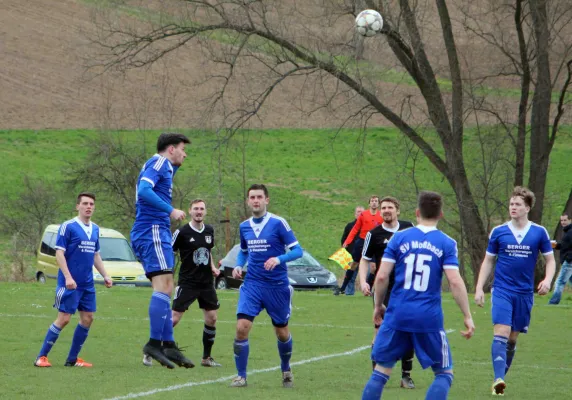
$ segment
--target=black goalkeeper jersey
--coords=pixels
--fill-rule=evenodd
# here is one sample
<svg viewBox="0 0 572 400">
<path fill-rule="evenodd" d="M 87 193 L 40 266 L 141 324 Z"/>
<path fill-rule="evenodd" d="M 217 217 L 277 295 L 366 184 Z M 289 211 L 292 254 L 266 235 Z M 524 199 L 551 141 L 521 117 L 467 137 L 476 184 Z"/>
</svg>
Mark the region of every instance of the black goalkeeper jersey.
<svg viewBox="0 0 572 400">
<path fill-rule="evenodd" d="M 395 232 L 398 231 L 413 227 L 413 224 L 409 221 L 398 221 L 398 228 L 394 231 L 386 230 L 383 225 L 379 225 L 368 232 L 364 241 L 364 245 L 363 249 L 362 258 L 370 261 L 375 259 L 376 263 L 376 268 L 375 273 L 377 274 L 383 255 L 389 241 Z M 394 281 L 394 271 L 392 271 L 389 281 L 388 293 L 389 293 Z"/>
<path fill-rule="evenodd" d="M 196 230 L 189 223 L 174 232 L 172 238 L 172 243 L 173 251 L 179 251 L 181 262 L 179 273 L 178 285 L 184 285 L 196 288 L 203 288 L 214 284 L 211 266 L 211 251 L 214 246 L 214 230 L 212 226 L 204 224 L 202 230 Z"/>
</svg>

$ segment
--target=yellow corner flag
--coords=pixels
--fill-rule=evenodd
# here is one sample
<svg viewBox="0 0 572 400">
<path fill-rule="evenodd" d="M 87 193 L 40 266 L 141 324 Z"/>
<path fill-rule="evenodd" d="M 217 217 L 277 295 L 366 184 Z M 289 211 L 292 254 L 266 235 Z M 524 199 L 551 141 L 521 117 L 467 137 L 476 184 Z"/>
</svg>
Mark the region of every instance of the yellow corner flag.
<svg viewBox="0 0 572 400">
<path fill-rule="evenodd" d="M 346 270 L 350 269 L 350 265 L 353 261 L 353 259 L 351 255 L 346 249 L 342 247 L 329 257 L 328 259 L 333 261 L 340 265 L 344 270 Z"/>
</svg>

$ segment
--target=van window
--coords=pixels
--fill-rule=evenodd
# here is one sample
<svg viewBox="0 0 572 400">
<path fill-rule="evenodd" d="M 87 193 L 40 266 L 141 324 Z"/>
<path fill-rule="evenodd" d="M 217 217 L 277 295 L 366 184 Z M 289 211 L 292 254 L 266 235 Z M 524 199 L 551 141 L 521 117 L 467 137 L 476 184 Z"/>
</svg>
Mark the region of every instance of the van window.
<svg viewBox="0 0 572 400">
<path fill-rule="evenodd" d="M 103 261 L 125 261 L 130 262 L 137 261 L 135 256 L 129 244 L 126 239 L 120 238 L 107 238 L 99 237 L 100 245 L 100 254 Z"/>
<path fill-rule="evenodd" d="M 56 251 L 55 248 L 56 234 L 52 232 L 46 232 L 43 237 L 42 239 L 41 248 L 41 253 L 51 256 L 55 256 Z"/>
</svg>

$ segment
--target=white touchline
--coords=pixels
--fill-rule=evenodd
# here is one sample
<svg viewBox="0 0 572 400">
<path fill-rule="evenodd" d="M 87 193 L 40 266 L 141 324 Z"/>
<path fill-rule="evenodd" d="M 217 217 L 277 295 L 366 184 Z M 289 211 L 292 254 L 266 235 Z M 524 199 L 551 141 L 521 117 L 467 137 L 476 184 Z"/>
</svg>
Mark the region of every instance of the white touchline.
<svg viewBox="0 0 572 400">
<path fill-rule="evenodd" d="M 110 398 L 105 400 L 117 400 L 130 399 L 148 396 L 163 392 L 167 392 L 190 387 L 224 382 L 230 380 L 237 375 L 230 375 L 232 376 L 223 377 L 216 379 L 197 382 L 188 382 L 184 384 L 175 385 L 162 388 L 153 389 L 145 392 L 134 393 L 130 393 L 126 395 Z M 291 366 L 295 366 L 320 361 L 327 359 L 344 356 L 352 355 L 371 348 L 371 345 L 363 346 L 345 352 L 319 356 L 304 360 L 291 363 Z M 249 371 L 247 375 L 251 375 L 279 370 L 280 366 L 267 368 Z"/>
</svg>

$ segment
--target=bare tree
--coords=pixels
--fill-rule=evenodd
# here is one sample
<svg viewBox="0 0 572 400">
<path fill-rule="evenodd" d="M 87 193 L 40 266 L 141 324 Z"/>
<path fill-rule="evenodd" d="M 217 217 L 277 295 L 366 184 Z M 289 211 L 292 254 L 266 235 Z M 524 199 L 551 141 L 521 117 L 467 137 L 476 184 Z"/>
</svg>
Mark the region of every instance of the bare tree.
<svg viewBox="0 0 572 400">
<path fill-rule="evenodd" d="M 357 123 L 365 127 L 381 116 L 392 123 L 422 152 L 449 184 L 456 198 L 459 219 L 475 279 L 487 242 L 487 231 L 467 172 L 463 145 L 465 138 L 466 96 L 459 52 L 448 5 L 445 0 L 437 0 L 433 3 L 402 0 L 386 1 L 363 0 L 366 7 L 380 10 L 385 20 L 382 39 L 371 39 L 366 46 L 385 40 L 388 45 L 364 64 L 346 56 L 353 54 L 351 18 L 355 17 L 357 2 L 348 0 L 282 1 L 262 0 L 242 1 L 188 0 L 171 3 L 153 14 L 146 24 L 131 24 L 108 13 L 99 21 L 100 35 L 92 40 L 99 48 L 93 59 L 94 71 L 125 70 L 146 66 L 185 48 L 191 42 L 200 43 L 203 54 L 213 62 L 213 68 L 210 82 L 217 90 L 206 100 L 211 117 L 222 115 L 221 121 L 231 134 L 259 116 L 263 107 L 273 93 L 285 87 L 283 83 L 299 84 L 298 102 L 308 115 L 323 109 L 345 115 L 341 124 Z M 538 194 L 539 204 L 533 215 L 538 221 L 541 215 L 546 177 L 540 172 L 546 164 L 557 129 L 553 129 L 550 143 L 547 138 L 551 93 L 550 72 L 538 69 L 535 94 L 532 102 L 530 187 Z M 379 90 L 381 84 L 377 76 L 388 70 L 384 65 L 385 48 L 391 51 L 393 59 L 418 90 L 412 94 L 417 113 L 405 119 L 398 109 L 400 104 Z M 550 46 L 549 39 L 546 1 L 530 1 L 530 18 L 538 60 L 546 67 L 550 64 L 545 52 Z M 247 68 L 252 77 L 252 68 L 257 67 L 256 79 L 249 80 L 250 86 L 241 88 L 242 105 L 230 109 L 226 97 L 231 96 L 233 83 L 241 68 Z M 433 137 L 427 139 L 415 125 L 432 126 Z M 437 79 L 438 73 L 450 79 L 449 89 L 443 89 Z M 442 41 L 445 50 L 430 45 L 435 41 Z M 519 135 L 517 149 L 522 152 L 521 139 Z M 568 86 L 561 91 L 564 97 Z M 431 35 L 431 43 L 425 37 Z M 342 25 L 349 29 L 338 29 Z"/>
</svg>

